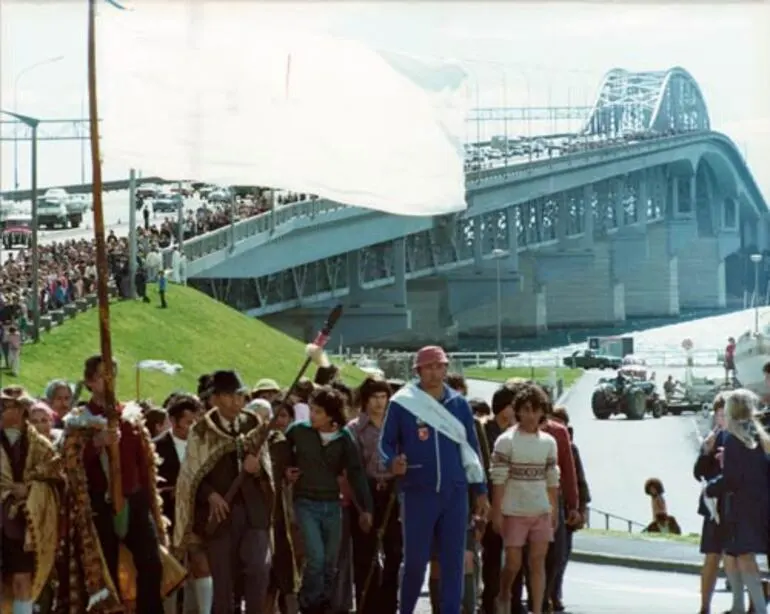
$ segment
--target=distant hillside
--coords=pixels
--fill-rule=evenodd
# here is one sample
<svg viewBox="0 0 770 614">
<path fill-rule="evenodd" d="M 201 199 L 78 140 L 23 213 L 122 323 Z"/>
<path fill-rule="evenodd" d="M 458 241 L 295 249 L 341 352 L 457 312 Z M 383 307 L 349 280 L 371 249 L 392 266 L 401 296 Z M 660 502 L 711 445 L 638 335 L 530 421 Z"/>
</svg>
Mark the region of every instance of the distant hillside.
<svg viewBox="0 0 770 614">
<path fill-rule="evenodd" d="M 135 398 L 135 366 L 140 360 L 155 359 L 181 364 L 184 369 L 176 376 L 144 371 L 141 375 L 141 396 L 159 403 L 173 390 L 195 391 L 200 374 L 220 369 L 236 369 L 246 384 L 252 386 L 262 377 L 275 378 L 281 386 L 289 386 L 304 359 L 304 344 L 191 288 L 169 285 L 169 309 L 160 309 L 155 288 L 148 289 L 152 304 L 130 301 L 117 302 L 111 304 L 111 323 L 113 352 L 119 363 L 117 388 L 119 399 Z M 49 381 L 56 378 L 78 381 L 82 376 L 82 365 L 85 358 L 99 352 L 98 310 L 93 309 L 42 335 L 40 343 L 24 345 L 21 361 L 21 371 L 18 380 L 3 372 L 3 384 L 18 381 L 34 395 L 40 395 Z M 357 369 L 346 365 L 343 370 L 346 382 L 358 384 L 365 376 Z M 311 367 L 310 376 L 316 370 Z"/>
</svg>

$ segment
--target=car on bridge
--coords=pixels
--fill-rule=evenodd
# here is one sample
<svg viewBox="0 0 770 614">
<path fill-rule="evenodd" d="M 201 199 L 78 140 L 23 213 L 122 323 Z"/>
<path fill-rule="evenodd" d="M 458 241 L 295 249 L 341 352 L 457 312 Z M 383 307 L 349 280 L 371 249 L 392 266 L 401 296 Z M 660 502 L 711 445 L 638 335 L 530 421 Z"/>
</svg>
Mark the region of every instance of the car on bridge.
<svg viewBox="0 0 770 614">
<path fill-rule="evenodd" d="M 10 250 L 18 247 L 25 248 L 31 247 L 32 224 L 32 220 L 30 216 L 22 213 L 9 213 L 7 214 L 3 212 L 0 216 L 0 229 L 2 232 L 1 237 L 3 249 Z"/>
<path fill-rule="evenodd" d="M 178 193 L 173 193 L 169 191 L 161 193 L 154 199 L 152 204 L 154 213 L 176 213 L 184 207 L 184 199 L 182 195 Z"/>
<path fill-rule="evenodd" d="M 137 209 L 142 207 L 146 199 L 155 199 L 161 191 L 159 187 L 152 183 L 145 183 L 136 188 L 135 195 L 135 203 Z"/>
<path fill-rule="evenodd" d="M 221 187 L 215 189 L 208 194 L 207 201 L 210 203 L 220 203 L 224 204 L 229 203 L 232 199 L 233 194 L 230 189 Z"/>
<path fill-rule="evenodd" d="M 563 359 L 563 363 L 566 367 L 588 369 L 606 369 L 608 368 L 619 369 L 622 363 L 622 359 L 618 357 L 599 353 L 593 350 L 578 350 Z"/>
</svg>

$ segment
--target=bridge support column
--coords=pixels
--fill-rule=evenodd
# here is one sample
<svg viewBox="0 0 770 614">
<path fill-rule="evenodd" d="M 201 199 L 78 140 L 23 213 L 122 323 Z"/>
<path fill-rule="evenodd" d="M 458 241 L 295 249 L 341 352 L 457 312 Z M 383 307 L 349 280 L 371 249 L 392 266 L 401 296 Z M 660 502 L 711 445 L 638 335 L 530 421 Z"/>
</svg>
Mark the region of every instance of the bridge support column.
<svg viewBox="0 0 770 614">
<path fill-rule="evenodd" d="M 394 259 L 394 284 L 382 288 L 368 289 L 361 284 L 360 252 L 356 251 L 347 254 L 347 272 L 349 293 L 346 298 L 344 315 L 335 329 L 335 334 L 346 346 L 380 341 L 389 338 L 392 334 L 400 333 L 411 328 L 411 315 L 407 307 L 405 264 L 405 243 L 402 238 L 393 243 Z M 331 300 L 328 306 L 299 310 L 305 321 L 310 320 L 316 329 L 321 325 L 333 302 Z"/>
<path fill-rule="evenodd" d="M 725 257 L 740 248 L 740 238 L 736 232 L 722 232 L 716 237 L 700 237 L 691 242 L 687 249 L 683 250 L 678 256 L 679 274 L 679 287 L 680 303 L 682 308 L 709 309 L 726 307 L 726 284 Z"/>
<path fill-rule="evenodd" d="M 511 334 L 507 324 L 511 315 L 521 310 L 530 311 L 526 304 L 529 299 L 522 293 L 523 278 L 518 269 L 521 262 L 515 249 L 512 257 L 506 257 L 499 260 L 483 260 L 480 268 L 472 267 L 446 275 L 448 305 L 452 320 L 456 323 L 460 335 L 487 337 L 496 336 L 498 314 L 498 265 L 499 270 L 500 314 L 506 334 Z"/>
<path fill-rule="evenodd" d="M 594 245 L 594 229 L 595 219 L 596 195 L 593 184 L 583 186 L 583 225 L 584 231 L 582 239 L 582 246 L 586 249 L 591 249 Z"/>
<path fill-rule="evenodd" d="M 625 310 L 624 291 L 621 284 L 613 283 L 610 273 L 610 251 L 607 242 L 596 243 L 592 251 L 552 252 L 541 251 L 532 255 L 535 259 L 536 281 L 546 290 L 547 328 L 577 325 L 582 326 L 620 322 L 625 320 Z"/>
<path fill-rule="evenodd" d="M 669 247 L 669 231 L 664 224 L 656 224 L 652 226 L 629 228 L 627 233 L 614 237 L 612 242 L 613 256 L 612 268 L 614 281 L 623 284 L 625 293 L 624 305 L 626 317 L 642 316 L 667 316 L 679 314 L 679 274 L 677 257 L 671 254 Z"/>
</svg>

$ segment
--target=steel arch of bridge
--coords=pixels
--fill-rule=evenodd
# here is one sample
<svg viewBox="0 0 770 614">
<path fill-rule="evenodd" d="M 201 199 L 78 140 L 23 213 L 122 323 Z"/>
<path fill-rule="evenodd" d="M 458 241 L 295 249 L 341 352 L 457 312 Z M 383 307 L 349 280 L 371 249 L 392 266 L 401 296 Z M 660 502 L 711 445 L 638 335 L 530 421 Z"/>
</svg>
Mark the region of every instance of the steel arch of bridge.
<svg viewBox="0 0 770 614">
<path fill-rule="evenodd" d="M 665 71 L 631 72 L 617 68 L 608 72 L 602 82 L 594 105 L 582 130 L 582 134 L 599 136 L 622 137 L 638 134 L 653 133 L 664 134 L 681 132 L 710 130 L 710 122 L 704 97 L 698 84 L 688 71 L 680 67 L 675 67 Z"/>
</svg>

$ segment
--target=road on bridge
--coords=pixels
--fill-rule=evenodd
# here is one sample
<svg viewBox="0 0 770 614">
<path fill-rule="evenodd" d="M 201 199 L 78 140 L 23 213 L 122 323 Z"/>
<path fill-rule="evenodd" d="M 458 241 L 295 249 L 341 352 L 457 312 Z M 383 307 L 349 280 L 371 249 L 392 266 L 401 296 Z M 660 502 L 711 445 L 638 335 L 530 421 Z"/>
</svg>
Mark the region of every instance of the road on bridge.
<svg viewBox="0 0 770 614">
<path fill-rule="evenodd" d="M 111 230 L 118 236 L 127 236 L 129 231 L 129 218 L 130 212 L 128 191 L 104 192 L 103 199 L 106 232 Z M 39 230 L 39 242 L 43 244 L 73 240 L 93 239 L 93 213 L 89 210 L 84 216 L 83 223 L 80 228 L 53 230 Z M 185 210 L 195 210 L 201 205 L 201 201 L 196 198 L 185 199 Z M 151 215 L 151 223 L 158 224 L 162 222 L 164 218 L 175 218 L 172 214 L 161 214 Z M 137 225 L 143 225 L 143 217 L 140 209 L 136 214 Z M 29 202 L 20 203 L 21 210 L 29 213 Z M 12 251 L 2 250 L 2 257 L 3 262 Z"/>
<path fill-rule="evenodd" d="M 649 497 L 644 494 L 644 482 L 651 477 L 658 477 L 664 484 L 669 513 L 676 517 L 685 533 L 700 532 L 702 520 L 696 511 L 701 486 L 692 478 L 692 469 L 697 450 L 694 420 L 691 415 L 671 416 L 655 419 L 650 416 L 641 421 L 630 421 L 621 416 L 602 421 L 594 419 L 590 402 L 593 389 L 598 379 L 607 373 L 589 371 L 576 383 L 562 401 L 568 410 L 592 495 L 592 507 L 645 525 L 651 521 L 651 505 Z M 489 382 L 469 381 L 470 396 L 482 398 L 489 402 L 498 384 Z M 602 515 L 594 513 L 590 518 L 593 528 L 604 528 Z M 611 521 L 610 528 L 616 530 L 627 530 L 621 521 Z M 669 373 L 664 369 L 658 371 L 656 377 L 661 383 Z M 681 373 L 670 370 L 675 377 L 682 377 Z"/>
</svg>

